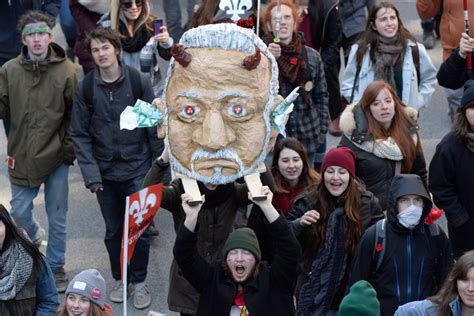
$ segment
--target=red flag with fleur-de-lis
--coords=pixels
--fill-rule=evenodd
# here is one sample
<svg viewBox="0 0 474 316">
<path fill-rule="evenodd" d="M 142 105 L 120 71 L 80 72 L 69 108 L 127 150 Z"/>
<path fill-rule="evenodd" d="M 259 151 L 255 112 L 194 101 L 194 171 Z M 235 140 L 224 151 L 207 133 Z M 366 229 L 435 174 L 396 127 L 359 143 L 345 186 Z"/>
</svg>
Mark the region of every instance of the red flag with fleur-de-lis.
<svg viewBox="0 0 474 316">
<path fill-rule="evenodd" d="M 134 249 L 137 242 L 140 237 L 149 225 L 159 210 L 162 198 L 163 188 L 163 184 L 161 183 L 143 189 L 129 196 L 128 203 L 126 209 L 128 212 L 128 246 L 127 263 L 129 263 L 133 255 Z M 120 261 L 121 261 L 122 277 L 123 275 L 124 243 L 124 235 L 122 238 L 122 245 Z M 126 226 L 126 221 L 124 218 L 124 232 L 127 231 Z"/>
</svg>

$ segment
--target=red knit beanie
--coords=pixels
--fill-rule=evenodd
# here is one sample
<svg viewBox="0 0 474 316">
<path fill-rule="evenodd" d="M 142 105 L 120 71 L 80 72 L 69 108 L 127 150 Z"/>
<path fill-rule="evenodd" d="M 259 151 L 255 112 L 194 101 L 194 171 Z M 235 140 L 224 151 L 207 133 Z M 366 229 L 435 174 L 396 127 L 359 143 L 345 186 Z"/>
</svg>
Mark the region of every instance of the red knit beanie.
<svg viewBox="0 0 474 316">
<path fill-rule="evenodd" d="M 356 157 L 354 153 L 350 148 L 346 147 L 341 147 L 337 148 L 334 148 L 328 151 L 325 155 L 322 163 L 321 170 L 321 174 L 323 175 L 326 169 L 330 166 L 338 166 L 347 169 L 351 176 L 354 177 L 355 175 L 355 161 Z"/>
</svg>

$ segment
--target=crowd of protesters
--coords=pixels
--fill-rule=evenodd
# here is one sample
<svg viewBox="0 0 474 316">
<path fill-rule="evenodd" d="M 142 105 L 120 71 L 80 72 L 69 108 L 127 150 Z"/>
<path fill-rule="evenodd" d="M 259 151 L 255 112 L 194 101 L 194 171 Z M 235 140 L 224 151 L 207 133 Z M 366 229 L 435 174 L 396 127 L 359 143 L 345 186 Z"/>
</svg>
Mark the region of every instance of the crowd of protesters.
<svg viewBox="0 0 474 316">
<path fill-rule="evenodd" d="M 286 123 L 287 138 L 280 135 L 268 160 L 267 172 L 261 173 L 263 200 L 254 198 L 242 180 L 220 185 L 197 180 L 203 203 L 193 204 L 180 178 L 169 180 L 170 148 L 156 128 L 120 130 L 120 113 L 139 98 L 150 103 L 168 89 L 157 59 L 171 60 L 173 44 L 184 34 L 172 1 L 165 1 L 166 17 L 171 28 L 157 22 L 150 0 L 66 1 L 77 24 L 77 37 L 67 43 L 77 56 L 84 75 L 81 81 L 65 49 L 54 42 L 52 31 L 62 1 L 2 1 L 0 18 L 0 117 L 4 122 L 7 139 L 7 163 L 12 195 L 10 210 L 0 204 L 0 315 L 118 315 L 107 302 L 122 303 L 124 293 L 120 263 L 126 197 L 152 184 L 165 183 L 161 206 L 172 214 L 176 236 L 169 276 L 168 309 L 186 315 L 472 315 L 474 309 L 474 201 L 472 197 L 474 161 L 474 80 L 465 58 L 473 58 L 474 40 L 457 25 L 447 29 L 443 21 L 460 13 L 441 12 L 441 37 L 444 61 L 438 72 L 422 44 L 404 27 L 398 9 L 392 2 L 353 0 L 266 1 L 258 20 L 257 1 L 244 7 L 238 22 L 218 0 L 189 1 L 187 28 L 226 22 L 260 31 L 259 35 L 278 65 L 279 94 L 286 98 L 297 86 L 301 89 Z M 77 160 L 87 189 L 96 196 L 106 229 L 104 239 L 115 284 L 108 292 L 104 279 L 93 264 L 69 280 L 65 270 L 69 167 Z M 425 162 L 417 119 L 429 105 L 437 81 L 446 88 L 453 124 L 452 131 L 441 140 L 430 163 Z M 140 236 L 128 268 L 128 292 L 136 309 L 147 309 L 156 293 L 146 285 L 151 237 L 159 235 L 153 224 Z M 440 7 L 462 10 L 446 1 L 417 0 L 417 8 L 423 20 L 440 13 Z M 33 217 L 33 201 L 44 184 L 48 232 Z M 434 204 L 445 211 L 448 233 L 437 224 Z M 326 149 L 326 133 L 342 136 L 336 148 Z M 345 72 L 339 84 L 340 48 L 344 51 Z M 211 139 L 196 139 L 205 148 L 212 148 Z M 248 210 L 245 220 L 236 220 L 240 208 Z M 48 242 L 45 255 L 38 250 L 46 238 Z M 58 293 L 65 293 L 62 304 Z"/>
</svg>

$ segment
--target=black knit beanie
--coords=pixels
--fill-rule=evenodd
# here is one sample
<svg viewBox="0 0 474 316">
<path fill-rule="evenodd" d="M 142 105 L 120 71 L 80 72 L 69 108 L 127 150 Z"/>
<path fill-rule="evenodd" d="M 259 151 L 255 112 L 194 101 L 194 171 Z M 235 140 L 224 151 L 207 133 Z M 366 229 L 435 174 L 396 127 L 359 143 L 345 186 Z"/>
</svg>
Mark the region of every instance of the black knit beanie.
<svg viewBox="0 0 474 316">
<path fill-rule="evenodd" d="M 464 85 L 464 92 L 461 101 L 461 105 L 460 109 L 463 110 L 465 109 L 467 105 L 474 105 L 474 80 L 467 80 Z"/>
<path fill-rule="evenodd" d="M 250 251 L 255 257 L 258 262 L 261 260 L 261 253 L 256 235 L 252 229 L 246 227 L 237 229 L 230 234 L 224 245 L 223 250 L 224 260 L 226 259 L 228 252 L 234 249 L 244 249 Z"/>
</svg>

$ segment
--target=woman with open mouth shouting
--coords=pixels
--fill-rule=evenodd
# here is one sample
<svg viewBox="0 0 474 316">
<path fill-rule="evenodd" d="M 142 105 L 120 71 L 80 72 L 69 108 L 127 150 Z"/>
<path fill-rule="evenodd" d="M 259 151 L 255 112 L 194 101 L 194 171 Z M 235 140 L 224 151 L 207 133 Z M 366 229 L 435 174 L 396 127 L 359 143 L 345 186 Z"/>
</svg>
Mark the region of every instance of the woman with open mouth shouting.
<svg viewBox="0 0 474 316">
<path fill-rule="evenodd" d="M 297 315 L 337 315 L 337 309 L 343 297 L 346 286 L 350 264 L 358 241 L 366 228 L 383 218 L 383 214 L 377 200 L 372 193 L 365 191 L 363 184 L 355 177 L 355 154 L 348 148 L 343 147 L 331 149 L 324 158 L 321 170 L 322 180 L 300 199 L 297 200 L 289 215 L 294 230 L 302 247 L 303 255 L 303 271 L 298 278 L 296 293 L 298 303 L 297 308 Z"/>
<path fill-rule="evenodd" d="M 387 202 L 391 180 L 396 174 L 405 173 L 418 174 L 427 185 L 427 170 L 416 123 L 416 110 L 403 104 L 390 84 L 383 81 L 375 81 L 367 87 L 360 101 L 356 104 L 347 107 L 341 116 L 341 128 L 344 134 L 339 145 L 351 148 L 356 155 L 356 176 L 363 180 L 367 189 L 377 197 L 383 210 L 387 210 Z"/>
</svg>

